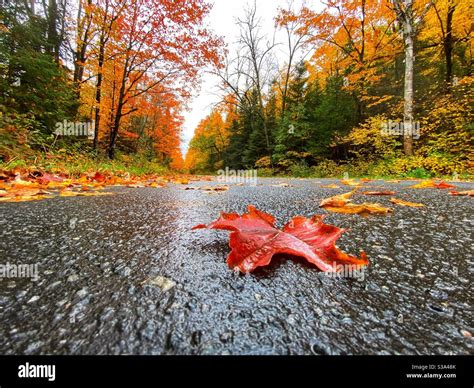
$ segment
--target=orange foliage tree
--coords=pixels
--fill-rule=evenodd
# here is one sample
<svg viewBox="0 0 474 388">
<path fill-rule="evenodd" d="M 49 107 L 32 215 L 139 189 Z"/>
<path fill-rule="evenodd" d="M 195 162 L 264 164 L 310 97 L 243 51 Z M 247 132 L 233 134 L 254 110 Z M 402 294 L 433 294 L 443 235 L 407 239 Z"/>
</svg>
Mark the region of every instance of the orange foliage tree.
<svg viewBox="0 0 474 388">
<path fill-rule="evenodd" d="M 87 111 L 88 105 L 96 123 L 95 146 L 100 142 L 106 145 L 108 156 L 113 159 L 118 138 L 138 141 L 142 137 L 145 144 L 151 140 L 158 159 L 171 159 L 174 164 L 182 166 L 182 158 L 179 150 L 180 136 L 183 119 L 181 113 L 199 78 L 199 70 L 211 63 L 215 66 L 219 65 L 221 41 L 202 26 L 211 7 L 202 0 L 94 0 L 88 4 L 88 20 L 92 21 L 89 34 L 94 36 L 88 45 L 88 60 L 85 67 L 91 79 L 95 79 L 95 97 L 91 98 L 90 87 L 81 97 L 86 108 L 82 107 L 80 111 Z"/>
</svg>

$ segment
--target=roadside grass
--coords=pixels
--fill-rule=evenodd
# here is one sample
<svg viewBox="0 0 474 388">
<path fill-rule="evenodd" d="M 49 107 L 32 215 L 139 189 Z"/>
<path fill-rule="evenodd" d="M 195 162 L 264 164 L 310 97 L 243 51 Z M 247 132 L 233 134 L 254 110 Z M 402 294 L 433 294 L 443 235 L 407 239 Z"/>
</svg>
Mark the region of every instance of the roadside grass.
<svg viewBox="0 0 474 388">
<path fill-rule="evenodd" d="M 128 174 L 132 176 L 159 175 L 168 175 L 172 173 L 169 169 L 161 164 L 157 161 L 123 155 L 118 155 L 113 161 L 102 155 L 98 155 L 93 153 L 77 155 L 70 155 L 66 152 L 57 152 L 59 153 L 38 154 L 33 158 L 22 158 L 18 156 L 12 159 L 8 162 L 0 162 L 0 170 L 19 170 L 38 171 L 54 173 L 61 173 L 73 177 L 77 177 L 85 174 L 97 172 L 106 173 L 113 175 L 123 175 Z"/>
</svg>

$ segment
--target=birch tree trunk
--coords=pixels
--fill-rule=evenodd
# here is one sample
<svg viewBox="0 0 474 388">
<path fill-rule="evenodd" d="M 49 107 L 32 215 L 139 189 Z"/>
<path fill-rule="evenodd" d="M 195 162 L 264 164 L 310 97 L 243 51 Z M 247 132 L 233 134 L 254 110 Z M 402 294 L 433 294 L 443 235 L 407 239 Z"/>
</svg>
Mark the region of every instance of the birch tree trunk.
<svg viewBox="0 0 474 388">
<path fill-rule="evenodd" d="M 403 138 L 404 153 L 409 156 L 413 155 L 413 140 L 414 118 L 413 110 L 414 110 L 413 104 L 414 94 L 413 86 L 414 64 L 414 43 L 413 24 L 409 22 L 404 26 L 405 65 L 404 90 L 404 140 Z M 412 6 L 412 1 L 407 1 L 410 7 Z"/>
<path fill-rule="evenodd" d="M 409 156 L 413 155 L 413 151 L 414 109 L 414 104 L 413 99 L 414 93 L 413 86 L 414 64 L 414 49 L 415 23 L 413 9 L 413 0 L 392 0 L 398 21 L 402 27 L 404 44 L 405 62 L 404 89 L 404 100 L 403 141 L 404 153 Z"/>
</svg>

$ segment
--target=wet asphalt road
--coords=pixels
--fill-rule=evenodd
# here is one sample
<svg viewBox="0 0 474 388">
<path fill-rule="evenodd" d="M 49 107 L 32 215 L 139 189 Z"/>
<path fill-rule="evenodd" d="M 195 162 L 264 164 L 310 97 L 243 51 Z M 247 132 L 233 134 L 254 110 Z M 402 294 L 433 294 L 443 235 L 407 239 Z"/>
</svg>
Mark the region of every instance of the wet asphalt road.
<svg viewBox="0 0 474 388">
<path fill-rule="evenodd" d="M 388 203 L 389 197 L 355 196 L 355 202 L 369 201 L 387 204 L 395 209 L 392 215 L 366 217 L 330 213 L 317 208 L 321 199 L 350 190 L 321 188 L 319 183 L 328 184 L 332 180 L 260 180 L 258 187 L 234 186 L 227 192 L 211 195 L 201 191 L 185 191 L 182 186 L 134 189 L 119 187 L 111 188 L 115 196 L 56 198 L 35 202 L 0 204 L 1 218 L 0 263 L 38 264 L 39 279 L 0 278 L 0 354 L 469 354 L 474 340 L 466 335 L 472 332 L 472 248 L 473 198 L 452 197 L 444 190 L 407 188 L 412 182 L 389 184 L 381 181 L 366 183 L 367 188 L 377 186 L 397 191 L 397 197 L 427 205 L 421 209 L 401 207 Z M 224 262 L 229 251 L 227 232 L 206 230 L 190 231 L 192 226 L 214 220 L 221 210 L 243 212 L 249 203 L 273 214 L 281 227 L 293 215 L 329 214 L 324 222 L 351 229 L 339 240 L 338 247 L 354 255 L 364 248 L 372 264 L 363 279 L 331 278 L 299 260 L 278 256 L 270 266 L 248 275 L 237 275 Z M 158 276 L 168 279 L 169 291 L 150 280 Z M 294 187 L 273 187 L 269 184 L 289 181 Z M 459 188 L 473 188 L 474 184 L 462 183 Z"/>
</svg>

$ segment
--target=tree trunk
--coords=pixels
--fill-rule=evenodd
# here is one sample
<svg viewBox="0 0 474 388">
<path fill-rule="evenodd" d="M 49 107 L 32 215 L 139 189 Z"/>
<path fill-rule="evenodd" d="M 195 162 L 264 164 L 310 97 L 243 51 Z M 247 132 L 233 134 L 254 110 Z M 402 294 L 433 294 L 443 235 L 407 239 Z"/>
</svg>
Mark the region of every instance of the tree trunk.
<svg viewBox="0 0 474 388">
<path fill-rule="evenodd" d="M 58 13 L 58 9 L 56 0 L 49 0 L 49 4 L 47 8 L 47 21 L 48 25 L 47 34 L 48 47 L 47 52 L 52 55 L 54 59 L 57 64 L 59 63 L 59 39 L 57 29 Z"/>
<path fill-rule="evenodd" d="M 124 71 L 122 78 L 120 90 L 118 98 L 117 109 L 115 114 L 114 123 L 111 132 L 110 136 L 110 140 L 108 150 L 108 156 L 110 159 L 114 159 L 115 153 L 115 147 L 121 120 L 123 112 L 124 101 L 125 95 L 125 91 L 127 76 L 127 71 L 129 63 L 129 59 L 127 54 L 127 58 L 125 62 Z"/>
<path fill-rule="evenodd" d="M 394 6 L 398 21 L 402 27 L 404 44 L 405 60 L 404 89 L 404 104 L 403 141 L 404 153 L 408 156 L 413 155 L 413 141 L 414 119 L 414 92 L 413 87 L 414 65 L 414 49 L 415 27 L 413 4 L 413 0 L 392 0 Z"/>
<path fill-rule="evenodd" d="M 414 93 L 413 88 L 414 62 L 414 50 L 413 27 L 411 23 L 407 23 L 404 29 L 405 51 L 405 69 L 404 92 L 404 134 L 403 145 L 405 154 L 409 156 L 413 155 L 413 133 L 414 125 L 413 102 L 413 97 Z"/>
<path fill-rule="evenodd" d="M 455 10 L 455 6 L 450 1 L 448 4 L 447 18 L 446 25 L 446 35 L 444 43 L 444 50 L 446 65 L 446 71 L 445 78 L 447 90 L 449 91 L 452 83 L 453 63 L 452 64 L 453 41 L 453 34 L 452 27 L 453 15 Z"/>
<path fill-rule="evenodd" d="M 104 59 L 105 43 L 103 38 L 101 38 L 100 42 L 98 62 L 98 70 L 96 91 L 95 98 L 96 107 L 95 110 L 95 122 L 94 135 L 93 148 L 97 150 L 98 144 L 101 113 L 100 111 L 101 97 L 101 92 L 102 82 L 103 74 L 102 76 Z"/>
<path fill-rule="evenodd" d="M 121 120 L 122 114 L 122 108 L 121 103 L 119 103 L 115 117 L 114 122 L 110 136 L 110 140 L 108 150 L 108 155 L 109 159 L 114 159 L 115 153 L 115 147 Z"/>
<path fill-rule="evenodd" d="M 83 77 L 86 58 L 86 54 L 89 41 L 89 34 L 91 22 L 90 17 L 87 13 L 84 17 L 85 19 L 81 21 L 81 14 L 82 10 L 79 8 L 77 21 L 78 25 L 78 42 L 75 54 L 74 75 L 73 74 L 75 84 L 78 85 L 82 82 Z M 93 0 L 88 0 L 88 5 L 90 6 Z M 84 12 L 88 12 L 87 10 Z"/>
</svg>

